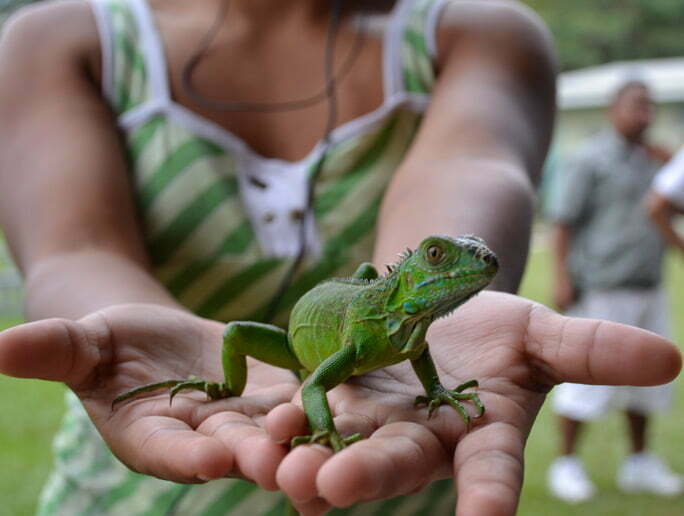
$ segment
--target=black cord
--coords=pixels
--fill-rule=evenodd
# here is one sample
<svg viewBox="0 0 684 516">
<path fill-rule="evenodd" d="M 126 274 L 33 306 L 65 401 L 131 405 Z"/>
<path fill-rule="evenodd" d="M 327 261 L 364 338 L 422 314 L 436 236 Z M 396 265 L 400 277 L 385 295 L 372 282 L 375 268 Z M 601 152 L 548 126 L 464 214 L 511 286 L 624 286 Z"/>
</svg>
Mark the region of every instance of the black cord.
<svg viewBox="0 0 684 516">
<path fill-rule="evenodd" d="M 271 322 L 275 317 L 281 301 L 294 278 L 306 255 L 306 235 L 307 221 L 312 213 L 315 184 L 324 166 L 331 143 L 330 135 L 337 123 L 337 85 L 351 69 L 357 58 L 363 45 L 365 36 L 365 16 L 361 16 L 361 25 L 358 29 L 352 48 L 336 76 L 334 72 L 334 55 L 336 42 L 342 15 L 343 0 L 331 0 L 331 17 L 326 39 L 326 45 L 324 65 L 325 87 L 321 92 L 309 97 L 293 101 L 270 103 L 262 103 L 238 101 L 229 101 L 207 98 L 195 90 L 192 83 L 192 75 L 200 61 L 205 57 L 227 15 L 229 4 L 227 0 L 220 3 L 214 22 L 201 41 L 197 51 L 190 57 L 182 71 L 181 78 L 184 91 L 193 102 L 205 108 L 227 111 L 256 112 L 266 113 L 281 112 L 302 109 L 313 105 L 324 99 L 328 99 L 328 115 L 322 143 L 321 157 L 312 170 L 307 186 L 306 204 L 300 221 L 299 232 L 299 250 L 277 289 L 262 318 L 262 322 Z"/>
<path fill-rule="evenodd" d="M 315 184 L 323 169 L 331 143 L 331 134 L 337 123 L 337 94 L 336 85 L 350 70 L 362 47 L 365 31 L 363 25 L 359 28 L 353 48 L 336 77 L 334 73 L 334 54 L 336 41 L 341 19 L 343 0 L 332 0 L 331 18 L 327 34 L 324 66 L 325 80 L 325 87 L 323 91 L 307 99 L 278 103 L 261 103 L 222 101 L 206 98 L 194 90 L 191 79 L 193 71 L 204 56 L 226 16 L 229 2 L 227 0 L 221 3 L 216 19 L 202 40 L 198 50 L 187 62 L 182 72 L 182 84 L 186 93 L 193 101 L 202 106 L 211 109 L 238 111 L 277 112 L 293 110 L 304 108 L 326 99 L 328 100 L 328 114 L 322 142 L 321 156 L 311 172 L 307 186 L 306 206 L 299 227 L 299 251 L 288 269 L 270 303 L 262 320 L 266 322 L 273 321 L 283 297 L 293 280 L 306 254 L 306 222 L 312 212 Z M 176 497 L 166 512 L 166 516 L 173 515 L 189 491 L 185 488 Z"/>
<path fill-rule="evenodd" d="M 329 87 L 330 79 L 333 75 L 332 67 L 326 74 L 326 85 L 321 91 L 309 97 L 291 101 L 269 103 L 242 101 L 230 101 L 210 98 L 203 95 L 196 90 L 192 83 L 192 77 L 198 64 L 204 59 L 212 43 L 226 18 L 230 2 L 226 0 L 219 3 L 219 9 L 212 25 L 200 42 L 198 49 L 187 61 L 181 73 L 181 83 L 184 91 L 189 98 L 198 105 L 208 109 L 241 112 L 254 112 L 269 113 L 291 111 L 309 107 L 329 98 Z M 339 83 L 351 70 L 364 44 L 366 31 L 365 27 L 366 17 L 361 15 L 359 25 L 352 47 L 334 79 L 334 83 Z M 334 0 L 333 11 L 338 8 L 341 12 L 342 1 Z M 328 40 L 331 34 L 328 30 Z M 335 23 L 339 25 L 339 18 Z"/>
<path fill-rule="evenodd" d="M 331 14 L 331 19 L 327 36 L 324 69 L 326 80 L 325 94 L 328 100 L 328 116 L 322 143 L 321 157 L 316 164 L 309 177 L 305 210 L 300 220 L 299 233 L 299 252 L 285 274 L 262 319 L 265 322 L 271 322 L 275 317 L 280 304 L 287 290 L 290 286 L 306 254 L 306 236 L 307 220 L 312 213 L 315 184 L 323 169 L 331 143 L 331 134 L 336 125 L 337 119 L 337 100 L 336 79 L 333 73 L 335 43 L 340 22 L 342 6 L 342 0 L 335 0 Z"/>
</svg>

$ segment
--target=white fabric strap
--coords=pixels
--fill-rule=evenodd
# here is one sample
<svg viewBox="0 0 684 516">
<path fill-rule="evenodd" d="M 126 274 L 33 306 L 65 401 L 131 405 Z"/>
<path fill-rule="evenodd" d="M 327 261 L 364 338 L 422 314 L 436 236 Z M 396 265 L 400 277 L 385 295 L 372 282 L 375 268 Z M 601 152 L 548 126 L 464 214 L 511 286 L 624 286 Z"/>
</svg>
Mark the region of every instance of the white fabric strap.
<svg viewBox="0 0 684 516">
<path fill-rule="evenodd" d="M 437 59 L 438 54 L 437 41 L 437 35 L 438 25 L 443 8 L 446 6 L 449 0 L 435 0 L 429 8 L 429 10 L 426 18 L 425 33 L 425 40 L 428 53 L 433 62 Z"/>
<path fill-rule="evenodd" d="M 138 28 L 151 94 L 149 100 L 119 117 L 119 125 L 125 130 L 132 130 L 156 114 L 163 113 L 171 121 L 198 135 L 213 141 L 229 151 L 235 160 L 237 177 L 240 184 L 240 194 L 260 245 L 266 255 L 285 257 L 295 256 L 299 249 L 299 214 L 305 208 L 310 169 L 325 150 L 321 142 L 303 159 L 296 162 L 265 158 L 256 154 L 242 140 L 210 120 L 204 118 L 171 100 L 168 78 L 167 65 L 161 38 L 157 29 L 152 11 L 145 0 L 125 0 L 130 6 Z M 388 114 L 400 106 L 417 111 L 423 111 L 429 100 L 429 95 L 406 92 L 403 81 L 401 50 L 407 22 L 415 0 L 398 0 L 388 18 L 383 43 L 383 75 L 385 99 L 380 107 L 335 129 L 331 135 L 333 145 L 370 130 L 385 119 Z M 313 218 L 310 213 L 305 221 L 306 244 L 309 255 L 320 256 L 321 242 Z M 92 0 L 100 6 L 103 19 L 109 15 L 103 0 Z M 103 36 L 103 53 L 107 52 L 111 61 L 111 43 L 106 50 L 104 43 L 110 40 Z M 103 25 L 111 36 L 111 20 Z M 437 14 L 430 16 L 436 25 Z M 434 5 L 442 5 L 444 1 L 438 1 Z M 440 10 L 430 7 L 435 14 Z"/>
<path fill-rule="evenodd" d="M 138 27 L 147 70 L 148 79 L 153 99 L 157 102 L 167 103 L 170 102 L 170 93 L 166 61 L 161 38 L 157 29 L 151 9 L 145 0 L 127 0 L 130 5 Z"/>
<path fill-rule="evenodd" d="M 103 96 L 107 99 L 110 104 L 114 103 L 113 64 L 113 35 L 112 22 L 110 17 L 110 13 L 105 4 L 105 0 L 91 0 L 91 6 L 95 20 L 100 40 L 101 52 L 101 88 Z"/>
<path fill-rule="evenodd" d="M 405 94 L 405 90 L 402 71 L 401 46 L 407 19 L 412 8 L 413 0 L 397 0 L 390 15 L 389 21 L 385 31 L 383 45 L 383 73 L 385 101 L 399 95 Z"/>
</svg>

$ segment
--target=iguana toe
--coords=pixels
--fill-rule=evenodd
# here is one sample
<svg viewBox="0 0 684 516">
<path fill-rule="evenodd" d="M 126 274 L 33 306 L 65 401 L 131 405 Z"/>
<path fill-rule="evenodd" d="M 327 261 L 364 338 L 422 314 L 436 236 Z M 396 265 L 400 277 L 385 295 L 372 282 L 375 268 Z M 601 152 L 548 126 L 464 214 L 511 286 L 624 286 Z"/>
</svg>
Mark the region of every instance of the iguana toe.
<svg viewBox="0 0 684 516">
<path fill-rule="evenodd" d="M 479 384 L 477 380 L 473 379 L 458 386 L 454 389 L 453 388 L 453 392 L 457 393 L 461 393 L 464 390 L 470 388 L 474 388 L 478 387 Z"/>
<path fill-rule="evenodd" d="M 302 444 L 320 444 L 332 448 L 335 453 L 340 451 L 353 443 L 363 439 L 362 434 L 358 433 L 345 437 L 340 436 L 340 434 L 334 431 L 319 431 L 310 435 L 306 435 L 294 437 L 291 441 L 291 447 L 293 448 Z"/>
<path fill-rule="evenodd" d="M 192 378 L 186 381 L 179 383 L 170 389 L 169 405 L 171 405 L 174 397 L 179 393 L 184 390 L 198 390 L 206 392 L 206 382 Z"/>
<path fill-rule="evenodd" d="M 152 383 L 135 388 L 118 395 L 112 402 L 111 407 L 112 409 L 121 402 L 143 393 L 165 388 L 171 388 L 177 385 L 185 382 L 185 380 L 167 380 L 167 381 Z"/>
<path fill-rule="evenodd" d="M 170 380 L 144 385 L 126 392 L 116 397 L 112 403 L 112 409 L 117 404 L 127 399 L 129 399 L 143 393 L 164 388 L 170 388 L 170 395 L 169 404 L 171 404 L 175 396 L 182 391 L 187 390 L 198 390 L 206 393 L 208 398 L 212 400 L 226 398 L 231 396 L 230 391 L 224 383 L 208 382 L 201 380 L 191 375 L 187 380 Z"/>
<path fill-rule="evenodd" d="M 477 387 L 478 383 L 475 379 L 458 386 L 452 390 L 448 390 L 441 387 L 427 396 L 417 396 L 414 403 L 416 406 L 427 405 L 428 409 L 428 418 L 432 417 L 435 410 L 444 403 L 448 404 L 457 410 L 466 425 L 470 423 L 471 416 L 466 411 L 460 401 L 470 400 L 475 406 L 478 412 L 472 417 L 479 418 L 484 414 L 485 408 L 476 393 L 469 393 L 463 394 L 462 391 L 468 388 Z"/>
</svg>

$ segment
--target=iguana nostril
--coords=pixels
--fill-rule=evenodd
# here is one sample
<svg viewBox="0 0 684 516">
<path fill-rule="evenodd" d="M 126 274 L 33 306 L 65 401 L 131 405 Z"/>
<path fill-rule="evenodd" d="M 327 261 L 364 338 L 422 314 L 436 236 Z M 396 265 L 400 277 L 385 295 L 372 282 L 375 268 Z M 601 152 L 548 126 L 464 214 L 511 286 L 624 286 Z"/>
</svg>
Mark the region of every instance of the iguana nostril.
<svg viewBox="0 0 684 516">
<path fill-rule="evenodd" d="M 498 267 L 498 260 L 496 256 L 492 253 L 488 253 L 483 257 L 483 261 L 488 265 L 499 268 Z"/>
</svg>

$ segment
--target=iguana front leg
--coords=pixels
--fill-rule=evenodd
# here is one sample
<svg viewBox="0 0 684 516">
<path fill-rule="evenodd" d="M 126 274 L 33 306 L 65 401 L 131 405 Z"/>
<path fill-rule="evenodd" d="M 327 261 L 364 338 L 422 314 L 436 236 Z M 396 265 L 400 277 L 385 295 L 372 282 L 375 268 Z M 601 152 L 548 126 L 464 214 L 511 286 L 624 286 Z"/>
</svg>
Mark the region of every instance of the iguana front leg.
<svg viewBox="0 0 684 516">
<path fill-rule="evenodd" d="M 302 366 L 290 348 L 286 332 L 275 326 L 261 323 L 237 321 L 229 323 L 225 328 L 222 352 L 222 363 L 224 375 L 224 382 L 211 382 L 192 377 L 185 380 L 171 380 L 145 385 L 126 392 L 120 395 L 113 401 L 112 406 L 142 393 L 164 388 L 170 388 L 171 400 L 178 393 L 184 390 L 198 390 L 206 393 L 210 399 L 218 399 L 241 395 L 245 386 L 247 374 L 246 355 L 268 364 L 292 370 L 300 370 Z"/>
<path fill-rule="evenodd" d="M 350 345 L 344 347 L 324 360 L 306 380 L 302 389 L 302 400 L 312 434 L 293 438 L 291 442 L 292 447 L 302 444 L 316 443 L 330 446 L 336 453 L 348 445 L 362 438 L 361 434 L 356 434 L 343 438 L 336 429 L 327 399 L 326 392 L 343 382 L 352 375 L 355 365 L 355 347 Z"/>
<path fill-rule="evenodd" d="M 451 390 L 446 389 L 440 382 L 437 372 L 429 352 L 427 343 L 424 352 L 416 359 L 411 361 L 413 368 L 426 391 L 427 396 L 418 396 L 415 401 L 415 405 L 428 404 L 428 419 L 432 414 L 442 403 L 447 403 L 457 410 L 467 425 L 470 421 L 470 417 L 460 402 L 463 400 L 471 400 L 478 410 L 477 414 L 473 417 L 478 417 L 482 416 L 485 410 L 484 406 L 476 393 L 472 393 L 460 394 L 465 389 L 478 386 L 478 382 L 475 380 L 468 381 Z"/>
</svg>

